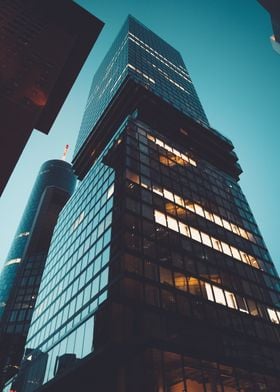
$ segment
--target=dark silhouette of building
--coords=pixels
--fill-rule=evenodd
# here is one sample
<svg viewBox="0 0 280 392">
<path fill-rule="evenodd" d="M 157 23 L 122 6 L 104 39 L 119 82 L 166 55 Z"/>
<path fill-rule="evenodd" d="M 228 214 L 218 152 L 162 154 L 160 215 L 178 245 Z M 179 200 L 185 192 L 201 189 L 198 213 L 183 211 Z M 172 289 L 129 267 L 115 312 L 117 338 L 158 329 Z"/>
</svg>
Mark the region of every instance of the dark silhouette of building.
<svg viewBox="0 0 280 392">
<path fill-rule="evenodd" d="M 271 43 L 275 51 L 279 53 L 280 55 L 280 4 L 278 0 L 258 0 L 261 5 L 266 8 L 269 13 L 270 13 L 273 31 L 273 35 L 271 37 Z"/>
<path fill-rule="evenodd" d="M 129 17 L 94 78 L 77 143 L 74 167 L 82 182 L 61 213 L 54 234 L 26 346 L 49 355 L 41 391 L 76 391 L 82 389 L 122 392 L 190 392 L 279 391 L 280 348 L 279 339 L 280 306 L 279 279 L 245 197 L 238 183 L 241 170 L 231 142 L 210 127 L 180 54 L 168 44 L 132 17 Z M 19 378 L 8 385 L 19 392 L 32 392 L 31 388 L 22 388 Z M 37 366 L 37 361 L 24 357 L 23 366 Z M 27 374 L 22 367 L 21 375 Z"/>
<path fill-rule="evenodd" d="M 25 341 L 30 324 L 50 243 L 57 218 L 62 208 L 73 192 L 75 187 L 76 179 L 71 164 L 61 160 L 51 160 L 44 163 L 41 167 L 26 207 L 5 263 L 0 275 L 0 340 L 1 348 L 0 359 L 1 377 L 2 381 L 16 372 L 22 358 Z"/>
<path fill-rule="evenodd" d="M 1 171 L 0 194 L 3 190 L 31 133 L 34 127 L 47 135 L 83 64 L 98 36 L 103 25 L 101 21 L 70 0 L 14 0 L 1 2 L 0 18 L 1 28 L 0 51 L 0 110 L 1 116 L 0 163 Z"/>
</svg>

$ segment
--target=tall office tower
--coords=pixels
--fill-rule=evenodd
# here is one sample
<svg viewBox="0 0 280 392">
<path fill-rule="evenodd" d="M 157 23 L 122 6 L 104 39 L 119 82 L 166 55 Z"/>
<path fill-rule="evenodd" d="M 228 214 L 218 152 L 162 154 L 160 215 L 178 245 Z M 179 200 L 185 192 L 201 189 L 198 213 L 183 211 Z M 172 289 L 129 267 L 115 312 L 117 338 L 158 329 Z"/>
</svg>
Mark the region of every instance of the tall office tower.
<svg viewBox="0 0 280 392">
<path fill-rule="evenodd" d="M 15 0 L 1 2 L 0 17 L 1 34 L 0 43 L 0 100 L 1 114 L 0 165 L 1 169 L 0 196 L 34 127 L 47 135 L 79 72 L 98 36 L 103 25 L 101 21 L 70 0 Z"/>
<path fill-rule="evenodd" d="M 278 0 L 258 0 L 261 5 L 270 13 L 273 31 L 273 34 L 270 39 L 271 41 L 272 46 L 275 51 L 280 54 L 280 4 Z"/>
<path fill-rule="evenodd" d="M 27 350 L 18 378 L 6 386 L 17 391 L 31 392 L 41 385 L 40 391 L 76 391 L 84 388 L 113 392 L 190 392 L 279 391 L 278 373 L 280 364 L 279 325 L 279 279 L 249 207 L 237 181 L 241 172 L 231 142 L 209 126 L 191 80 L 179 53 L 159 37 L 133 18 L 129 17 L 94 78 L 77 144 L 74 167 L 82 182 L 60 215 L 48 257 L 26 346 Z"/>
<path fill-rule="evenodd" d="M 16 372 L 23 354 L 24 346 L 37 296 L 42 274 L 52 235 L 59 213 L 74 190 L 76 179 L 71 164 L 61 160 L 51 160 L 44 163 L 41 167 L 8 255 L 0 275 L 0 344 L 1 348 L 0 357 L 0 378 L 1 382 Z"/>
</svg>

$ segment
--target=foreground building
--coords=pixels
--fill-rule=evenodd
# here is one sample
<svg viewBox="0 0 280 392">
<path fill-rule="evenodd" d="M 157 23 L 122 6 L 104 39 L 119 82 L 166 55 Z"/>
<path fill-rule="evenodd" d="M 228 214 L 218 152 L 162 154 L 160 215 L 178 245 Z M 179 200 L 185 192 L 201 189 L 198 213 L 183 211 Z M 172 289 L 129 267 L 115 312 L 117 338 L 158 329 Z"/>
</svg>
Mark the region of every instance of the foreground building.
<svg viewBox="0 0 280 392">
<path fill-rule="evenodd" d="M 272 46 L 275 51 L 280 54 L 280 4 L 278 0 L 258 0 L 261 5 L 266 8 L 270 15 L 272 24 L 273 31 L 273 35 L 270 38 Z"/>
<path fill-rule="evenodd" d="M 279 333 L 280 311 L 279 279 L 245 197 L 238 184 L 241 171 L 231 142 L 210 127 L 180 54 L 164 41 L 132 17 L 129 17 L 94 77 L 76 148 L 74 168 L 82 182 L 60 215 L 48 257 L 26 347 L 26 354 L 18 377 L 6 387 L 18 391 L 31 392 L 39 387 L 40 391 L 76 391 L 86 386 L 93 390 L 129 392 L 190 392 L 279 391 L 280 354 Z"/>
<path fill-rule="evenodd" d="M 14 0 L 2 2 L 0 11 L 1 29 L 0 52 L 0 76 L 1 80 L 0 97 L 1 116 L 0 163 L 1 171 L 0 190 L 1 194 L 34 127 L 47 135 L 78 74 L 98 36 L 103 26 L 102 22 L 79 6 L 71 0 L 48 1 L 42 0 Z"/>
<path fill-rule="evenodd" d="M 24 346 L 31 320 L 49 247 L 53 232 L 59 213 L 74 191 L 76 179 L 71 165 L 63 160 L 51 160 L 44 163 L 41 167 L 7 257 L 0 275 L 0 344 L 1 348 L 0 357 L 0 381 L 3 382 L 17 371 L 24 351 Z"/>
</svg>

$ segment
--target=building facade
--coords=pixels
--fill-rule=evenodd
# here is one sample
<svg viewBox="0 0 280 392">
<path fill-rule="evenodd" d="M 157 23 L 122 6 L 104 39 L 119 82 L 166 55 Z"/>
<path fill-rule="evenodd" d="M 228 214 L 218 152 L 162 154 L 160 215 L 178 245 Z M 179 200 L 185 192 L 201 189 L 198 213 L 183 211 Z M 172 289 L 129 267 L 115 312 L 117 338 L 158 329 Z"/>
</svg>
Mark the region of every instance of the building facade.
<svg viewBox="0 0 280 392">
<path fill-rule="evenodd" d="M 180 55 L 165 42 L 135 19 L 129 17 L 97 73 L 92 85 L 76 148 L 74 167 L 82 182 L 61 213 L 55 231 L 47 261 L 26 346 L 26 352 L 19 375 L 7 388 L 23 392 L 40 391 L 75 391 L 84 386 L 103 391 L 194 392 L 236 392 L 277 391 L 279 387 L 280 346 L 279 341 L 280 306 L 279 279 L 246 199 L 238 183 L 241 170 L 231 142 L 210 127 Z"/>
<path fill-rule="evenodd" d="M 1 194 L 34 127 L 44 133 L 48 133 L 78 74 L 98 36 L 103 26 L 102 22 L 71 0 L 52 1 L 34 0 L 15 0 L 11 1 L 4 1 L 1 6 L 0 15 L 1 30 L 0 51 L 0 77 L 1 83 L 0 94 L 1 116 L 0 162 L 1 168 L 0 194 Z"/>
<path fill-rule="evenodd" d="M 1 372 L 1 381 L 16 372 L 22 358 L 24 346 L 36 300 L 43 270 L 53 232 L 59 213 L 75 189 L 76 178 L 71 165 L 63 160 L 51 160 L 44 163 L 41 167 L 7 257 L 0 275 L 0 330 L 1 352 L 0 356 Z"/>
<path fill-rule="evenodd" d="M 266 8 L 270 15 L 272 24 L 273 34 L 270 38 L 272 46 L 275 51 L 280 54 L 280 5 L 278 1 L 276 0 L 258 0 L 261 5 Z"/>
</svg>

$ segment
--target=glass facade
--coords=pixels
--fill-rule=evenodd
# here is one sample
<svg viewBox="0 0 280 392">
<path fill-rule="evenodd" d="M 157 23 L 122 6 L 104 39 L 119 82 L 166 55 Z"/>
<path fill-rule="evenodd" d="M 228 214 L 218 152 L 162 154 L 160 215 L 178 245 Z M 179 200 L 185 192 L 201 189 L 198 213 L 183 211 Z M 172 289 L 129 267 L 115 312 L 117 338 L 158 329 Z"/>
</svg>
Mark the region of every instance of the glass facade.
<svg viewBox="0 0 280 392">
<path fill-rule="evenodd" d="M 93 350 L 94 315 L 98 307 L 107 297 L 111 237 L 111 230 L 115 172 L 103 163 L 103 156 L 114 141 L 111 141 L 88 174 L 60 215 L 54 234 L 42 280 L 32 324 L 29 333 L 26 347 L 38 348 L 42 353 L 48 353 L 48 361 L 44 378 L 44 383 L 52 378 L 56 372 L 57 358 L 70 353 L 77 359 L 83 358 Z"/>
<path fill-rule="evenodd" d="M 185 93 L 173 81 L 183 88 L 191 85 L 187 80 L 181 84 L 185 71 L 178 53 L 130 16 L 95 78 L 103 83 L 102 74 L 115 79 L 111 88 L 103 86 L 100 90 L 105 100 L 93 101 L 92 89 L 81 130 L 76 150 L 95 126 L 99 113 L 91 111 L 100 103 L 104 112 L 108 109 L 110 94 L 119 82 L 126 92 L 127 85 L 119 69 L 129 69 L 140 84 L 158 85 L 160 78 L 175 92 L 182 91 L 170 101 L 177 111 L 165 113 L 167 98 L 163 89 L 152 92 L 162 99 L 156 103 L 160 116 L 150 122 L 139 102 L 139 110 L 129 113 L 121 126 L 115 124 L 114 111 L 102 129 L 108 136 L 92 147 L 95 160 L 79 187 L 61 213 L 54 234 L 28 338 L 22 369 L 12 389 L 28 392 L 45 383 L 44 391 L 78 391 L 82 384 L 94 390 L 125 392 L 235 392 L 278 391 L 280 363 L 280 281 L 246 199 L 238 183 L 239 166 L 231 143 L 197 120 L 197 132 L 193 132 L 187 121 L 190 108 L 186 105 L 182 117 L 177 113 L 179 102 Z M 145 94 L 145 108 L 153 102 Z M 118 60 L 112 63 L 112 52 Z M 130 48 L 126 57 L 125 44 Z M 207 149 L 212 142 L 217 147 Z M 123 61 L 124 67 L 119 68 L 119 61 Z"/>
<path fill-rule="evenodd" d="M 59 213 L 73 192 L 76 184 L 76 179 L 71 164 L 60 160 L 51 160 L 44 163 L 41 167 L 10 249 L 7 258 L 0 275 L 0 343 L 2 348 L 0 358 L 0 382 L 10 374 L 14 374 L 21 360 L 23 352 L 25 339 L 27 335 L 30 324 L 49 247 L 54 227 Z"/>
<path fill-rule="evenodd" d="M 89 95 L 76 146 L 75 153 L 78 153 L 104 112 L 107 107 L 124 83 L 128 78 L 133 80 L 164 100 L 180 111 L 208 128 L 209 124 L 205 114 L 180 53 L 130 15 L 125 23 L 94 77 Z"/>
</svg>

